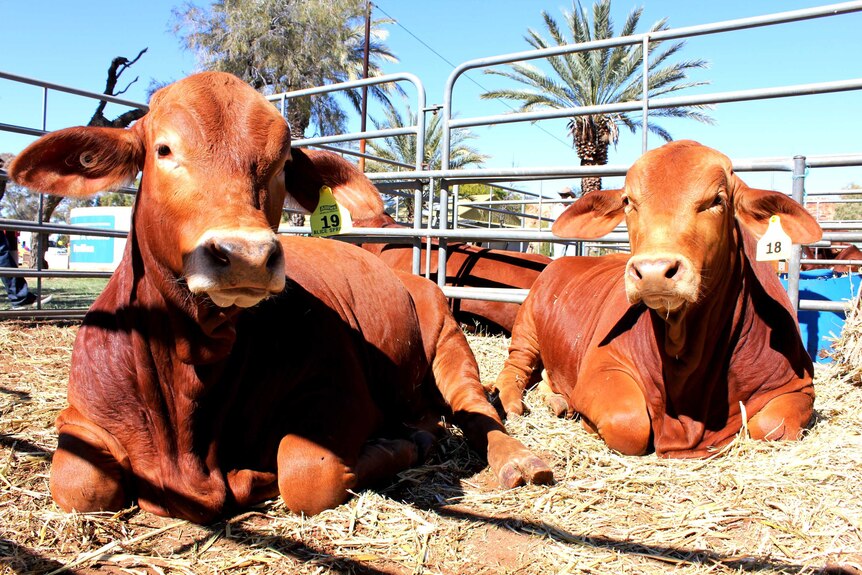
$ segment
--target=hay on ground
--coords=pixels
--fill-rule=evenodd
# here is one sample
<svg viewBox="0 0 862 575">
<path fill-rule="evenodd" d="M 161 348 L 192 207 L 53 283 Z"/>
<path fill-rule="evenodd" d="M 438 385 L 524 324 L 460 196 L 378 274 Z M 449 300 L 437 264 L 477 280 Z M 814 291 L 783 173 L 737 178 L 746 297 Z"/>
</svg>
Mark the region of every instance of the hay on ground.
<svg viewBox="0 0 862 575">
<path fill-rule="evenodd" d="M 0 323 L 0 571 L 11 573 L 213 574 L 217 573 L 296 574 L 358 573 L 468 575 L 586 573 L 681 574 L 732 573 L 862 573 L 862 387 L 817 373 L 817 419 L 801 442 L 764 443 L 740 437 L 720 456 L 706 460 L 661 460 L 654 456 L 624 457 L 611 452 L 574 421 L 552 417 L 535 391 L 528 394 L 529 414 L 508 420 L 509 430 L 553 465 L 557 484 L 503 490 L 456 433 L 442 442 L 426 465 L 405 472 L 387 489 L 360 492 L 345 505 L 310 518 L 290 514 L 277 499 L 207 527 L 155 516 L 133 507 L 118 513 L 64 514 L 52 503 L 48 488 L 49 458 L 57 442 L 52 420 L 65 403 L 65 386 L 76 325 Z M 504 338 L 469 336 L 486 382 L 500 370 L 509 340 Z"/>
<path fill-rule="evenodd" d="M 846 319 L 840 335 L 836 337 L 832 344 L 830 372 L 831 377 L 854 383 L 862 386 L 862 295 L 857 294 L 846 315 Z"/>
</svg>

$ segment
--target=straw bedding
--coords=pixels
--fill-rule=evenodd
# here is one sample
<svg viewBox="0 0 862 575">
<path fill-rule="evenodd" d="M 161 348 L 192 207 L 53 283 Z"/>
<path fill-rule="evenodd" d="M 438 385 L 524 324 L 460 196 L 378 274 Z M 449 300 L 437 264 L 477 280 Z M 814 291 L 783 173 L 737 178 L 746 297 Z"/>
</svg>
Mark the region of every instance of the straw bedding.
<svg viewBox="0 0 862 575">
<path fill-rule="evenodd" d="M 134 507 L 115 514 L 64 514 L 53 504 L 48 489 L 49 461 L 57 440 L 52 421 L 63 405 L 75 324 L 0 322 L 0 573 L 204 574 L 208 573 L 309 574 L 344 573 L 405 574 L 708 573 L 801 573 L 862 574 L 862 388 L 859 379 L 859 321 L 846 345 L 855 345 L 856 376 L 837 366 L 817 373 L 816 419 L 803 441 L 780 443 L 751 442 L 743 434 L 722 453 L 708 460 L 672 461 L 618 456 L 584 431 L 577 422 L 555 418 L 545 409 L 537 391 L 528 393 L 529 415 L 508 420 L 509 430 L 553 465 L 558 483 L 503 491 L 455 431 L 438 446 L 427 465 L 406 471 L 389 487 L 359 493 L 344 505 L 311 518 L 292 515 L 276 500 L 209 527 L 153 516 Z M 485 379 L 493 378 L 502 365 L 508 342 L 505 338 L 469 336 Z"/>
</svg>

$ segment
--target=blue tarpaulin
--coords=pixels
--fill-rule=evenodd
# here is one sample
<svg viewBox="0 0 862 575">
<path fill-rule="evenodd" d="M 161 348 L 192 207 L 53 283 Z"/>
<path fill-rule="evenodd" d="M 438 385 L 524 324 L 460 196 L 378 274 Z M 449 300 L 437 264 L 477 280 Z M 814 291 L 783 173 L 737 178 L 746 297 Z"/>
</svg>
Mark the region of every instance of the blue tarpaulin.
<svg viewBox="0 0 862 575">
<path fill-rule="evenodd" d="M 798 316 L 802 338 L 809 355 L 817 362 L 824 363 L 831 361 L 827 355 L 831 347 L 832 341 L 839 336 L 843 328 L 845 317 L 843 312 L 800 310 Z M 812 300 L 841 302 L 851 300 L 859 294 L 862 275 L 857 273 L 847 274 L 835 274 L 830 270 L 813 270 L 800 273 L 800 300 Z M 787 284 L 786 273 L 779 277 L 786 290 Z"/>
</svg>

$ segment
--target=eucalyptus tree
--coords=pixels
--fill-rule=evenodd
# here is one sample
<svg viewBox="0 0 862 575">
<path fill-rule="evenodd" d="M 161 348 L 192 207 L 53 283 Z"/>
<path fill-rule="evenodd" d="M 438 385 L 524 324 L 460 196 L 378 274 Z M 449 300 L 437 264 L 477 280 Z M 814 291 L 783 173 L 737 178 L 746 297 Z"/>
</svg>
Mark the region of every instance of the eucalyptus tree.
<svg viewBox="0 0 862 575">
<path fill-rule="evenodd" d="M 185 47 L 195 52 L 199 64 L 203 69 L 225 71 L 235 74 L 265 94 L 293 91 L 363 78 L 366 0 L 307 0 L 286 2 L 282 0 L 220 0 L 203 8 L 188 2 L 173 12 L 174 31 L 181 36 Z M 302 137 L 313 122 L 318 135 L 327 135 L 343 131 L 347 115 L 335 94 L 325 94 L 307 98 L 292 99 L 288 103 L 287 117 L 295 138 Z M 381 26 L 393 22 L 388 19 L 376 19 L 370 24 L 368 76 L 381 75 L 382 62 L 398 62 L 385 44 L 386 32 Z M 369 94 L 386 102 L 389 93 L 398 90 L 393 84 L 369 86 Z M 357 112 L 362 104 L 360 90 L 344 93 Z"/>
<path fill-rule="evenodd" d="M 522 112 L 592 106 L 639 100 L 643 95 L 643 51 L 641 42 L 629 45 L 575 52 L 548 58 L 549 72 L 527 62 L 513 63 L 506 69 L 488 69 L 485 73 L 503 76 L 527 87 L 523 88 L 503 88 L 485 92 L 481 98 L 518 101 Z M 544 10 L 542 15 L 548 38 L 531 28 L 524 39 L 534 48 L 539 49 L 616 38 L 611 15 L 611 0 L 598 0 L 593 6 L 591 24 L 586 11 L 578 1 L 571 11 L 563 10 L 563 26 Z M 583 166 L 607 165 L 609 146 L 618 142 L 620 125 L 634 132 L 643 125 L 637 114 L 623 113 L 598 113 L 572 116 L 566 128 Z M 652 41 L 648 61 L 648 97 L 653 98 L 707 83 L 688 80 L 688 73 L 694 69 L 708 67 L 703 59 L 671 61 L 686 44 L 682 41 L 666 44 L 662 41 Z M 687 118 L 710 124 L 713 119 L 704 113 L 705 106 L 683 106 L 650 110 L 648 130 L 667 141 L 672 139 L 670 134 L 653 120 L 657 118 Z M 634 35 L 644 8 L 635 8 L 627 16 L 619 36 Z M 601 188 L 601 178 L 589 177 L 582 180 L 582 192 L 587 193 Z M 648 32 L 657 32 L 668 28 L 666 17 L 653 24 Z"/>
</svg>

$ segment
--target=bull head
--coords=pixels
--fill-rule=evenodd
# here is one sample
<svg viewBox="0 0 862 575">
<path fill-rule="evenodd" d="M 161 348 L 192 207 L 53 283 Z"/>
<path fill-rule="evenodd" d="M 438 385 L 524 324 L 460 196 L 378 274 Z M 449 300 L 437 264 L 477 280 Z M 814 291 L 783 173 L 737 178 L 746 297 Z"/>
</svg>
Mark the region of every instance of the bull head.
<svg viewBox="0 0 862 575">
<path fill-rule="evenodd" d="M 567 238 L 594 239 L 611 232 L 624 218 L 629 232 L 631 251 L 625 273 L 626 294 L 631 305 L 641 302 L 662 314 L 672 313 L 698 301 L 710 288 L 710 284 L 726 276 L 735 264 L 741 241 L 736 223 L 758 238 L 766 231 L 770 216 L 779 215 L 784 229 L 795 243 L 810 243 L 820 239 L 822 232 L 814 218 L 801 206 L 781 193 L 750 188 L 734 173 L 729 158 L 717 151 L 691 141 L 677 141 L 647 152 L 628 171 L 623 189 L 598 191 L 585 195 L 569 207 L 552 226 L 554 235 Z"/>
<path fill-rule="evenodd" d="M 33 190 L 62 196 L 83 197 L 128 184 L 141 171 L 141 184 L 135 207 L 134 236 L 143 257 L 151 260 L 148 269 L 165 269 L 174 282 L 185 283 L 193 294 L 206 295 L 219 307 L 251 307 L 267 296 L 284 290 L 284 254 L 275 234 L 285 198 L 283 168 L 290 155 L 290 133 L 286 122 L 266 99 L 246 84 L 230 74 L 210 72 L 194 75 L 159 90 L 152 96 L 149 112 L 130 129 L 79 127 L 56 131 L 37 140 L 16 157 L 10 168 L 11 179 Z"/>
</svg>

